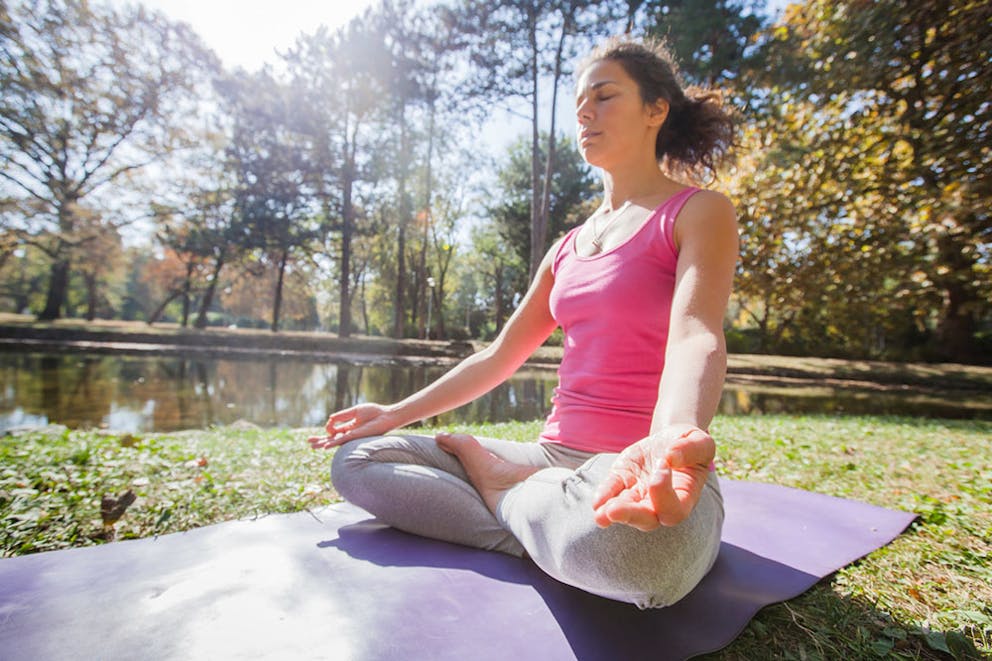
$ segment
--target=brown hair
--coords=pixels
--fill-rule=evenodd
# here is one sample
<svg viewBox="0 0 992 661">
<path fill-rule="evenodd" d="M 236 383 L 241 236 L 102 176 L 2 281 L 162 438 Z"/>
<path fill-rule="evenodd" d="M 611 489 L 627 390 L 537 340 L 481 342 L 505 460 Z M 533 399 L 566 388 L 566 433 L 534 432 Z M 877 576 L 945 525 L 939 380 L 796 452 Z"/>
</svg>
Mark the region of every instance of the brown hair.
<svg viewBox="0 0 992 661">
<path fill-rule="evenodd" d="M 695 86 L 684 87 L 671 51 L 660 41 L 639 42 L 615 37 L 593 50 L 578 69 L 578 75 L 596 62 L 608 60 L 617 62 L 638 85 L 642 100 L 650 105 L 662 97 L 669 105 L 669 113 L 657 136 L 655 152 L 659 164 L 666 170 L 699 178 L 708 173 L 713 177 L 735 141 L 735 121 L 733 115 L 723 106 L 723 97 L 719 92 Z"/>
</svg>

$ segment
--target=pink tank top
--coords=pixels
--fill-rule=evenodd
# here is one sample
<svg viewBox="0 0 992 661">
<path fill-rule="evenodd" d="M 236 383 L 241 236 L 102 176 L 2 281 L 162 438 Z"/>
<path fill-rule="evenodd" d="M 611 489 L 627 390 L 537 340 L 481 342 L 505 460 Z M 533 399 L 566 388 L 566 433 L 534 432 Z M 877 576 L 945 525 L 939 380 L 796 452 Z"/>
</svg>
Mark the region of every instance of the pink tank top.
<svg viewBox="0 0 992 661">
<path fill-rule="evenodd" d="M 594 452 L 617 452 L 648 435 L 658 395 L 658 387 L 663 368 L 678 255 L 673 232 L 676 217 L 696 188 L 686 188 L 665 201 L 626 242 L 613 249 L 584 258 L 575 253 L 575 239 L 580 228 L 573 229 L 560 244 L 552 266 L 554 281 L 550 296 L 550 311 L 564 332 L 564 354 L 558 371 L 559 381 L 552 398 L 552 407 L 539 440 L 560 443 L 579 450 Z"/>
</svg>

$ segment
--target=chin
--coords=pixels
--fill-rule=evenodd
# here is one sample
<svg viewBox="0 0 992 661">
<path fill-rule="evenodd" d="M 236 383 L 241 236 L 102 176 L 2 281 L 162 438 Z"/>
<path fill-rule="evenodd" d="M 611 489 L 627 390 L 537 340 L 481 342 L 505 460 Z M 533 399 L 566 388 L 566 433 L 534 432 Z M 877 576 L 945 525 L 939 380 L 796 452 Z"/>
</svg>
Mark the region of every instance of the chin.
<svg viewBox="0 0 992 661">
<path fill-rule="evenodd" d="M 586 149 L 580 148 L 579 150 L 582 157 L 590 166 L 601 168 L 602 166 L 602 155 L 597 153 L 597 151 L 594 147 L 584 148 Z"/>
</svg>

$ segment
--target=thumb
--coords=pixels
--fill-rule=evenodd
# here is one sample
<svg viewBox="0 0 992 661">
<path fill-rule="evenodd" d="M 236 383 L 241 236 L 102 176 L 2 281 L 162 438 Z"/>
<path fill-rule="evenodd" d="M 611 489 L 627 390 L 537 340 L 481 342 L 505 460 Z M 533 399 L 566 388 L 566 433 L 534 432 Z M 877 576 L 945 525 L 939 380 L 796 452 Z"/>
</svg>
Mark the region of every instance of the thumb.
<svg viewBox="0 0 992 661">
<path fill-rule="evenodd" d="M 657 519 L 662 525 L 669 526 L 676 525 L 685 519 L 688 514 L 686 506 L 676 490 L 673 475 L 672 466 L 660 464 L 652 474 L 648 484 L 648 493 Z"/>
<path fill-rule="evenodd" d="M 685 468 L 697 465 L 708 465 L 715 458 L 715 442 L 709 434 L 697 428 L 695 428 L 680 435 L 669 447 L 665 455 L 665 459 L 671 468 Z"/>
</svg>

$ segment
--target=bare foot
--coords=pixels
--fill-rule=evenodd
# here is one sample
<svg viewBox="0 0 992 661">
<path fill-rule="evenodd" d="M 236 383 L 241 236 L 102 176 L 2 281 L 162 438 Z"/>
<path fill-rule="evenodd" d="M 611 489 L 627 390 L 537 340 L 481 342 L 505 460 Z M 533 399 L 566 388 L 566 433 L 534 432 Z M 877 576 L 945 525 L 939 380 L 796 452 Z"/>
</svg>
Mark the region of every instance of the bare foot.
<svg viewBox="0 0 992 661">
<path fill-rule="evenodd" d="M 435 435 L 435 442 L 445 451 L 456 456 L 465 469 L 471 482 L 482 497 L 488 508 L 495 514 L 499 502 L 506 491 L 539 470 L 537 467 L 512 463 L 498 457 L 485 448 L 471 435 L 442 432 Z"/>
</svg>

